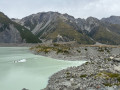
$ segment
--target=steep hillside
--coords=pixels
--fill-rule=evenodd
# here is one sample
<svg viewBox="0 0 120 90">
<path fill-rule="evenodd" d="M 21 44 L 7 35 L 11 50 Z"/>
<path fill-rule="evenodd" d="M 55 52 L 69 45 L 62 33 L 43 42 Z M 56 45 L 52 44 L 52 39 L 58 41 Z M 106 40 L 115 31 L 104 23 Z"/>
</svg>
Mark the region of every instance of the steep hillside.
<svg viewBox="0 0 120 90">
<path fill-rule="evenodd" d="M 0 13 L 0 43 L 24 43 L 22 42 L 26 43 L 24 42 L 29 43 L 36 43 L 41 42 L 36 36 L 32 34 L 29 30 L 22 26 L 12 21 L 5 15 L 1 12 Z"/>
<path fill-rule="evenodd" d="M 87 19 L 83 19 L 79 18 L 77 19 L 72 16 L 71 16 L 67 14 L 61 14 L 57 12 L 40 12 L 42 13 L 33 14 L 22 19 L 18 22 L 20 24 L 24 26 L 29 29 L 32 33 L 41 39 L 45 41 L 53 40 L 51 41 L 53 42 L 57 42 L 61 41 L 65 42 L 72 41 L 77 41 L 78 43 L 85 44 L 94 44 L 95 42 L 99 42 L 105 44 L 120 44 L 120 33 L 119 35 L 120 30 L 119 26 L 114 23 L 111 24 L 109 21 L 108 24 L 105 20 L 105 19 L 100 20 L 96 18 L 92 17 L 88 17 Z M 118 23 L 119 19 L 116 21 L 117 19 L 113 21 L 117 23 Z"/>
<path fill-rule="evenodd" d="M 57 12 L 48 12 L 46 13 L 42 12 L 44 13 L 39 13 L 31 15 L 22 19 L 19 23 L 22 23 L 20 24 L 26 27 L 34 34 L 40 38 L 49 41 L 47 40 L 52 40 L 52 42 L 56 42 L 61 41 L 65 42 L 72 41 L 77 41 L 78 43 L 85 44 L 92 44 L 96 43 L 87 36 L 83 34 L 78 32 L 79 31 L 76 31 L 75 27 L 70 24 L 70 23 L 68 24 L 67 20 L 70 20 L 68 19 L 63 15 Z"/>
<path fill-rule="evenodd" d="M 60 19 L 59 19 L 56 24 L 56 26 L 54 30 L 50 32 L 45 34 L 42 38 L 51 39 L 55 42 L 60 40 L 61 41 L 67 42 L 68 41 L 76 41 L 81 44 L 94 44 L 95 43 L 92 39 L 91 41 L 91 37 L 90 39 L 87 35 L 80 33 L 77 31 L 72 27 Z"/>
<path fill-rule="evenodd" d="M 106 44 L 112 44 L 116 45 L 120 44 L 120 34 L 116 33 L 117 32 L 112 32 L 113 29 L 111 30 L 105 27 L 101 26 L 97 27 L 96 26 L 95 30 L 94 30 L 90 32 L 90 36 L 95 40 L 101 43 Z"/>
</svg>

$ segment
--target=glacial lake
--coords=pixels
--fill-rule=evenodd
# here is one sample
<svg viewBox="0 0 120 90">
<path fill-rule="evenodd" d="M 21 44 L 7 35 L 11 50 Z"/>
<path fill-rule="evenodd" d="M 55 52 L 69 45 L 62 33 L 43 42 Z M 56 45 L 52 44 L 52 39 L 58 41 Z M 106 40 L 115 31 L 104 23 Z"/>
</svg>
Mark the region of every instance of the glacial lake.
<svg viewBox="0 0 120 90">
<path fill-rule="evenodd" d="M 77 66 L 82 64 L 86 62 L 84 61 L 69 61 L 57 60 L 50 58 L 38 55 L 35 55 L 29 51 L 29 47 L 0 47 L 0 90 L 22 90 L 24 88 L 31 90 L 40 90 L 46 87 L 47 84 L 50 76 L 55 73 L 61 70 L 71 66 Z"/>
</svg>

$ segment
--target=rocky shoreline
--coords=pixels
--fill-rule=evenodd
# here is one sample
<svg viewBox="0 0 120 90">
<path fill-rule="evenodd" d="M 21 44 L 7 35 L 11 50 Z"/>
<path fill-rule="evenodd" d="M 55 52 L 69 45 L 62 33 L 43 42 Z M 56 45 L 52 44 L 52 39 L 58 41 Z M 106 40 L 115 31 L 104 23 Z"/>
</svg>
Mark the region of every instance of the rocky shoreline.
<svg viewBox="0 0 120 90">
<path fill-rule="evenodd" d="M 50 49 L 47 53 L 43 51 L 36 52 L 36 48 L 32 49 L 34 51 L 38 54 L 51 57 L 54 58 L 66 60 L 86 60 L 88 61 L 84 64 L 80 66 L 76 67 L 71 67 L 60 71 L 51 76 L 48 83 L 47 87 L 44 89 L 42 90 L 119 90 L 120 88 L 120 47 L 118 46 L 81 46 L 73 47 L 69 48 L 67 53 L 64 53 L 64 51 L 61 52 L 56 54 L 57 50 L 56 48 L 54 51 L 55 45 L 53 49 L 52 47 L 52 51 Z M 58 49 L 62 48 L 59 46 L 57 46 Z M 50 45 L 49 50 L 51 46 Z M 47 45 L 46 47 L 48 47 Z M 62 49 L 63 51 L 63 48 Z"/>
<path fill-rule="evenodd" d="M 109 90 L 108 86 L 109 87 L 111 87 L 116 85 L 117 86 L 116 89 L 115 88 L 112 90 L 118 90 L 117 88 L 119 88 L 120 90 L 120 87 L 117 87 L 120 86 L 120 69 L 116 69 L 118 68 L 117 67 L 119 68 L 119 63 L 116 61 L 110 60 L 112 59 L 105 60 L 97 59 L 99 60 L 95 62 L 95 61 L 88 62 L 80 66 L 76 67 L 71 67 L 67 69 L 61 71 L 55 74 L 50 78 L 49 83 L 46 89 L 43 90 L 91 90 L 89 89 L 96 90 Z"/>
</svg>

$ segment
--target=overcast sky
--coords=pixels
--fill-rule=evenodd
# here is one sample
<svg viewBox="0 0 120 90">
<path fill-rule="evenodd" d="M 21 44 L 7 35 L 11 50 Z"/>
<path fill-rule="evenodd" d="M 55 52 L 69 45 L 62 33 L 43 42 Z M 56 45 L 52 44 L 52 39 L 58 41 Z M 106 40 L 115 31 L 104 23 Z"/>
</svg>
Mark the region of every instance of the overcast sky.
<svg viewBox="0 0 120 90">
<path fill-rule="evenodd" d="M 75 17 L 76 18 L 86 18 L 90 16 L 92 16 L 100 19 L 100 18 L 104 17 L 108 17 L 112 15 L 120 16 L 120 0 L 0 0 L 0 11 L 1 11 L 11 18 L 22 18 L 26 16 L 31 14 L 46 11 L 44 12 L 51 11 L 56 11 L 62 13 L 67 13 Z"/>
</svg>

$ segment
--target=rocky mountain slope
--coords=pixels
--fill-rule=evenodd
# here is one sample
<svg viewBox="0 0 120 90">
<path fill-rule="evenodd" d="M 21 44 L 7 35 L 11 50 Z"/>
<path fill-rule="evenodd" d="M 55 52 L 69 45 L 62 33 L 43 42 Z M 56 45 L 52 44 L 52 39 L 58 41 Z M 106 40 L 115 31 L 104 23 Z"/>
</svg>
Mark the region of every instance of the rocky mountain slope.
<svg viewBox="0 0 120 90">
<path fill-rule="evenodd" d="M 61 41 L 65 42 L 72 41 L 76 41 L 83 44 L 94 44 L 95 42 L 90 38 L 86 35 L 81 33 L 78 33 L 80 32 L 76 30 L 72 25 L 68 24 L 70 22 L 65 21 L 68 19 L 65 16 L 59 13 L 55 12 L 48 12 L 46 13 L 40 13 L 31 15 L 22 19 L 21 19 L 19 23 L 27 28 L 31 31 L 32 31 L 32 33 L 39 37 L 39 38 L 47 41 L 52 40 L 52 42 L 56 42 Z"/>
<path fill-rule="evenodd" d="M 120 24 L 120 16 L 111 16 L 107 18 L 102 18 L 101 20 L 104 22 L 114 24 Z"/>
<path fill-rule="evenodd" d="M 12 21 L 5 15 L 1 12 L 0 13 L 0 43 L 24 43 L 22 42 L 27 43 L 35 43 L 42 42 L 37 38 L 39 37 L 37 37 L 29 31 L 29 30 L 22 26 Z"/>
<path fill-rule="evenodd" d="M 74 17 L 67 14 L 63 14 L 56 12 L 40 12 L 42 13 L 33 14 L 29 16 L 22 18 L 24 19 L 18 20 L 17 19 L 17 23 L 21 24 L 21 25 L 26 27 L 28 29 L 35 35 L 44 41 L 50 41 L 55 42 L 66 41 L 64 42 L 72 41 L 76 41 L 81 44 L 94 44 L 97 42 L 105 44 L 120 44 L 120 27 L 117 22 L 115 23 L 105 23 L 105 19 L 100 20 L 96 18 L 92 17 L 88 17 L 87 19 L 75 18 Z M 15 19 L 14 21 L 16 21 Z"/>
</svg>

